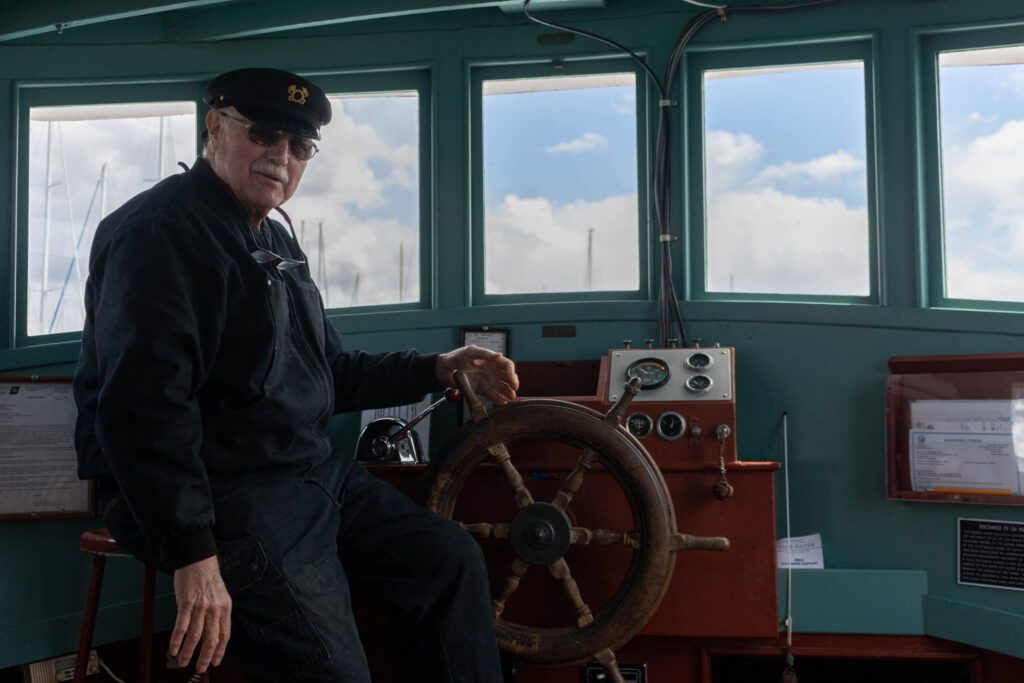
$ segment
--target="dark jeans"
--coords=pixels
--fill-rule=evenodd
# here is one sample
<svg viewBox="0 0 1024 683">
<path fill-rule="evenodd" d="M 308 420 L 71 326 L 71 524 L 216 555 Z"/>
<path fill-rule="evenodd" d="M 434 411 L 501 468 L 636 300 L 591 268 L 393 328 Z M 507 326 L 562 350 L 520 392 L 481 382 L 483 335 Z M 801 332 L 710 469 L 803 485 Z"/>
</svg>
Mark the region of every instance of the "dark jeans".
<svg viewBox="0 0 1024 683">
<path fill-rule="evenodd" d="M 361 683 L 371 681 L 352 613 L 351 596 L 392 618 L 398 651 L 397 664 L 403 680 L 422 682 L 499 683 L 502 679 L 493 629 L 488 582 L 480 548 L 459 526 L 437 517 L 355 463 L 345 472 L 318 472 L 287 478 L 218 497 L 216 534 L 222 574 L 233 600 L 232 631 L 227 660 L 256 682 L 287 681 Z"/>
</svg>

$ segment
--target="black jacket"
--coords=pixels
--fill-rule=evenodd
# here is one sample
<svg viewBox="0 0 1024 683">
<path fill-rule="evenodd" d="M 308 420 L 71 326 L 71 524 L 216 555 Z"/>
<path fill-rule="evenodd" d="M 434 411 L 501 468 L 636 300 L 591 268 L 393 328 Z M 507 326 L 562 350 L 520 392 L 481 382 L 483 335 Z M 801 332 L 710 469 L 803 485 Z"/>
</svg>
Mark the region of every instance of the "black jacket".
<svg viewBox="0 0 1024 683">
<path fill-rule="evenodd" d="M 137 528 L 119 530 L 125 538 L 138 534 L 162 566 L 176 568 L 216 554 L 212 529 L 216 497 L 238 487 L 314 467 L 329 458 L 333 450 L 324 429 L 332 413 L 411 402 L 438 388 L 434 372 L 435 356 L 406 352 L 374 354 L 343 350 L 340 337 L 327 318 L 307 265 L 285 271 L 256 261 L 250 253 L 262 247 L 288 258 L 304 258 L 299 246 L 278 222 L 264 219 L 259 243 L 241 206 L 204 160 L 198 160 L 191 170 L 165 180 L 130 200 L 100 223 L 92 247 L 85 295 L 86 321 L 73 390 L 79 411 L 76 433 L 79 477 L 115 482 Z"/>
</svg>

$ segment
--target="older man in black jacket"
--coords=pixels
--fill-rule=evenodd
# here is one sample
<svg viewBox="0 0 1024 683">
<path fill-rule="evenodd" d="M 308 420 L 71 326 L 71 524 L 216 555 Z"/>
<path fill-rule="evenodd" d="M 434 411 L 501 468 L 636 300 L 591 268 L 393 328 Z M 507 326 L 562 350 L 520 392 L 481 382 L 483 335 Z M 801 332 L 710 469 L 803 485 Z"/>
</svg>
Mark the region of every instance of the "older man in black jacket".
<svg viewBox="0 0 1024 683">
<path fill-rule="evenodd" d="M 167 179 L 126 203 L 102 222 L 94 239 L 86 295 L 87 316 L 74 387 L 80 414 L 76 434 L 80 476 L 97 479 L 101 513 L 116 539 L 139 557 L 173 573 L 178 612 L 169 650 L 184 665 L 198 652 L 196 671 L 219 665 L 226 652 L 255 681 L 370 681 L 351 610 L 353 592 L 396 618 L 397 639 L 411 649 L 400 659 L 409 680 L 485 682 L 501 680 L 480 548 L 457 526 L 430 514 L 332 450 L 325 429 L 334 412 L 406 403 L 450 384 L 454 369 L 467 370 L 477 391 L 500 404 L 514 398 L 518 383 L 511 360 L 474 346 L 436 355 L 402 352 L 374 354 L 345 350 L 326 314 L 295 235 L 267 216 L 294 193 L 332 109 L 322 90 L 300 76 L 272 69 L 242 69 L 217 76 L 208 86 L 205 154 L 186 172 Z"/>
</svg>

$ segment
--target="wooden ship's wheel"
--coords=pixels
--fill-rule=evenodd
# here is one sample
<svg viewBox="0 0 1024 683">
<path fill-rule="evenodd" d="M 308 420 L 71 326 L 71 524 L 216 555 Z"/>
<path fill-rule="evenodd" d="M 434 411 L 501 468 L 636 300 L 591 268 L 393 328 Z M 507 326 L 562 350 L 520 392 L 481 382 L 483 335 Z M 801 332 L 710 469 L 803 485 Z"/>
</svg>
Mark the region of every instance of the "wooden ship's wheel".
<svg viewBox="0 0 1024 683">
<path fill-rule="evenodd" d="M 620 423 L 626 408 L 639 389 L 635 379 L 607 415 L 573 403 L 550 399 L 526 399 L 495 410 L 490 416 L 463 376 L 455 375 L 473 415 L 473 423 L 460 431 L 441 457 L 431 462 L 421 494 L 427 507 L 444 518 L 453 519 L 459 495 L 472 474 L 485 463 L 497 468 L 512 491 L 516 511 L 509 522 L 480 521 L 460 523 L 473 537 L 511 543 L 514 555 L 506 576 L 492 576 L 494 618 L 498 643 L 505 656 L 517 662 L 544 666 L 565 665 L 596 660 L 605 667 L 613 681 L 623 681 L 613 652 L 634 637 L 654 613 L 667 590 L 675 566 L 675 552 L 683 549 L 727 550 L 729 541 L 723 537 L 703 538 L 677 533 L 674 509 L 662 474 L 643 446 Z M 623 579 L 612 597 L 594 611 L 588 604 L 564 555 L 574 545 L 624 545 L 634 549 Z M 544 567 L 561 587 L 576 615 L 564 626 L 532 626 L 503 618 L 503 613 L 530 567 Z M 616 481 L 629 505 L 634 528 L 617 530 L 574 526 L 569 507 L 591 469 L 604 470 Z M 512 459 L 510 452 L 537 442 L 555 442 L 578 450 L 580 455 L 549 501 L 536 501 Z"/>
</svg>

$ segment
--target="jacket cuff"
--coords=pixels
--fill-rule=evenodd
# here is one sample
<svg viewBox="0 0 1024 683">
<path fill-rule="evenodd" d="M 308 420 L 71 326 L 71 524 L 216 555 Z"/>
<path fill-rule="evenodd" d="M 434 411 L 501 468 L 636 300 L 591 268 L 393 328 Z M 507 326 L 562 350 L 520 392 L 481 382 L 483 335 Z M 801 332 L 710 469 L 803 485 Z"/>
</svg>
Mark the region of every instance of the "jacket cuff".
<svg viewBox="0 0 1024 683">
<path fill-rule="evenodd" d="M 217 555 L 217 548 L 211 526 L 206 526 L 184 530 L 164 540 L 163 547 L 167 565 L 174 570 L 213 556 Z"/>
<path fill-rule="evenodd" d="M 417 390 L 415 393 L 426 394 L 441 390 L 445 388 L 438 380 L 436 370 L 437 359 L 440 354 L 425 354 L 416 356 L 413 368 L 413 375 L 415 379 Z"/>
</svg>

